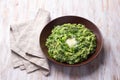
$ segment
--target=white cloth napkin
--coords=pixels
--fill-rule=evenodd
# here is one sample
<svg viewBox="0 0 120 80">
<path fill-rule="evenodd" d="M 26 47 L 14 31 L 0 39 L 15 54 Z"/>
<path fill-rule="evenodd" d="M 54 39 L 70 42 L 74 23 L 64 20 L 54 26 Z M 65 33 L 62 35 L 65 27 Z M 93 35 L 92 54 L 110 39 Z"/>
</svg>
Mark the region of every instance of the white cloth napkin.
<svg viewBox="0 0 120 80">
<path fill-rule="evenodd" d="M 45 11 L 46 10 L 39 9 L 39 10 L 34 20 L 29 21 L 24 23 L 13 25 L 10 26 L 10 41 L 11 49 L 13 64 L 14 68 L 18 68 L 18 67 L 22 70 L 26 70 L 28 74 L 29 73 L 37 70 L 40 70 L 44 75 L 48 75 L 50 72 L 49 66 L 47 60 L 43 54 L 39 45 L 39 37 L 42 30 L 45 25 L 49 22 L 50 18 L 49 12 Z"/>
</svg>

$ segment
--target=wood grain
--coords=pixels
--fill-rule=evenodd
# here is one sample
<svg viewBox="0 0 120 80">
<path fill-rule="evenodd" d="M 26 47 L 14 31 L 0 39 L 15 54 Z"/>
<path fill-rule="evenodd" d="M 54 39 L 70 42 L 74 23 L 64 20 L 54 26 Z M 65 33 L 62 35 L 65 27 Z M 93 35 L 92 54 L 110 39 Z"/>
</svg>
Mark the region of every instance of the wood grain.
<svg viewBox="0 0 120 80">
<path fill-rule="evenodd" d="M 120 55 L 120 36 L 119 32 L 120 28 L 120 0 L 0 0 L 0 80 L 120 80 L 120 59 L 119 61 Z M 90 20 L 97 25 L 100 30 L 102 33 L 104 40 L 104 44 L 103 49 L 101 53 L 95 60 L 88 64 L 84 66 L 78 67 L 66 67 L 55 65 L 54 64 L 50 62 L 51 72 L 50 76 L 46 77 L 44 76 L 39 72 L 35 72 L 27 75 L 25 71 L 21 71 L 18 69 L 13 69 L 11 63 L 11 57 L 9 43 L 9 32 L 10 24 L 20 23 L 29 20 L 33 19 L 36 13 L 39 8 L 41 8 L 49 11 L 51 15 L 51 19 L 53 19 L 60 16 L 69 15 L 73 15 L 80 16 L 86 18 Z"/>
</svg>

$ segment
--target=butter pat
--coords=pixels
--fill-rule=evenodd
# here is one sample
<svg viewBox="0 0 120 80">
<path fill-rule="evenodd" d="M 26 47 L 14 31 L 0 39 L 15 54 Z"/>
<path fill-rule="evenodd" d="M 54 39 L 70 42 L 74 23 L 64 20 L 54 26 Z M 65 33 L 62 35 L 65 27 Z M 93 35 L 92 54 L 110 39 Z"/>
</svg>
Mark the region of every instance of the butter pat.
<svg viewBox="0 0 120 80">
<path fill-rule="evenodd" d="M 77 44 L 77 40 L 76 42 L 75 38 L 69 38 L 71 39 L 67 39 L 66 42 L 67 43 L 69 47 L 71 47 Z"/>
</svg>

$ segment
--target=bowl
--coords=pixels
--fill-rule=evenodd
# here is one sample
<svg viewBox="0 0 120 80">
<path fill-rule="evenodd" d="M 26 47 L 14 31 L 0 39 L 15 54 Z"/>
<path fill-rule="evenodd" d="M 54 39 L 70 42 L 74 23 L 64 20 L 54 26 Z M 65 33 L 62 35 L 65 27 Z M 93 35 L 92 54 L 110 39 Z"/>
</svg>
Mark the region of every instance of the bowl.
<svg viewBox="0 0 120 80">
<path fill-rule="evenodd" d="M 78 66 L 86 64 L 90 62 L 95 59 L 100 52 L 102 48 L 102 45 L 103 41 L 102 36 L 100 31 L 95 24 L 94 24 L 90 21 L 84 18 L 76 16 L 63 16 L 58 18 L 57 18 L 49 22 L 43 29 L 40 35 L 39 42 L 40 42 L 40 46 L 44 54 L 47 58 L 49 60 L 56 64 L 58 64 L 64 66 Z M 95 51 L 92 55 L 90 55 L 88 59 L 84 61 L 79 63 L 73 64 L 62 63 L 55 60 L 50 57 L 49 58 L 48 51 L 48 50 L 46 46 L 45 47 L 46 40 L 51 33 L 51 30 L 55 27 L 53 26 L 60 25 L 64 24 L 65 23 L 69 23 L 82 24 L 86 26 L 86 27 L 92 31 L 93 31 L 93 32 L 96 36 L 96 42 L 97 40 L 96 44 L 97 43 Z"/>
</svg>

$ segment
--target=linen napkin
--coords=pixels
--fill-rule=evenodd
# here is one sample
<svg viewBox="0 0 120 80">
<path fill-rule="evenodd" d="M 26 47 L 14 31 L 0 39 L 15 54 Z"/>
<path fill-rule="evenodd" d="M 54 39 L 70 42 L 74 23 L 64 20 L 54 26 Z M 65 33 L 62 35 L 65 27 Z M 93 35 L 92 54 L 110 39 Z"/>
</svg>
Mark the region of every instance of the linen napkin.
<svg viewBox="0 0 120 80">
<path fill-rule="evenodd" d="M 42 30 L 45 25 L 49 22 L 50 18 L 49 12 L 45 11 L 46 10 L 39 9 L 36 16 L 34 20 L 31 20 L 27 22 L 19 24 L 13 25 L 10 26 L 10 39 L 11 49 L 13 64 L 14 68 L 18 68 L 18 67 L 22 70 L 26 70 L 28 74 L 29 73 L 30 73 L 34 71 L 39 70 L 45 75 L 48 75 L 50 72 L 49 66 L 47 60 L 43 54 L 41 49 L 39 45 L 39 37 Z"/>
</svg>

